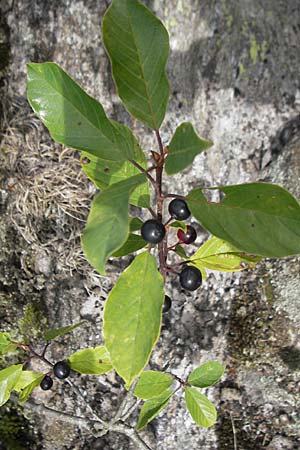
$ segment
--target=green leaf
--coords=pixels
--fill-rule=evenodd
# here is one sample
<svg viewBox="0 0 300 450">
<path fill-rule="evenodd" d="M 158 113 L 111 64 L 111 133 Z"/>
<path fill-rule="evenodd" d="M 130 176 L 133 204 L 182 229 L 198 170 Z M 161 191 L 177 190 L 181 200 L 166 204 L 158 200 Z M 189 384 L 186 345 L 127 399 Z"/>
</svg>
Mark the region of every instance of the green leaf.
<svg viewBox="0 0 300 450">
<path fill-rule="evenodd" d="M 9 337 L 8 333 L 0 332 L 0 355 L 3 355 L 10 352 L 14 350 L 17 346 L 16 344 L 12 343 Z"/>
<path fill-rule="evenodd" d="M 188 257 L 185 251 L 181 245 L 177 245 L 175 249 L 176 254 L 178 254 L 181 258 L 186 259 L 188 259 Z"/>
<path fill-rule="evenodd" d="M 190 261 L 197 267 L 199 266 L 214 270 L 226 272 L 232 272 L 241 271 L 247 268 L 253 268 L 262 258 L 253 255 L 249 255 L 240 251 L 232 245 L 216 237 L 213 237 L 208 240 L 199 248 L 195 254 L 191 256 Z"/>
<path fill-rule="evenodd" d="M 161 323 L 162 307 L 164 299 L 163 279 L 157 268 L 156 260 L 148 251 L 137 256 L 132 263 L 122 274 L 112 290 L 105 305 L 104 316 L 104 331 L 105 343 L 110 355 L 113 367 L 116 371 L 125 381 L 128 389 L 133 381 L 141 372 L 148 362 L 152 350 L 159 336 Z"/>
<path fill-rule="evenodd" d="M 92 266 L 101 274 L 105 275 L 105 264 L 108 258 L 124 245 L 128 237 L 129 227 L 129 222 L 128 209 L 130 193 L 145 180 L 145 175 L 141 174 L 112 185 L 104 191 L 97 195 L 93 202 L 85 230 L 82 237 L 82 244 L 85 255 Z"/>
<path fill-rule="evenodd" d="M 168 391 L 158 397 L 153 398 L 146 401 L 142 406 L 138 421 L 137 428 L 137 432 L 143 428 L 161 412 L 168 404 L 172 396 L 174 395 L 175 391 Z"/>
<path fill-rule="evenodd" d="M 279 186 L 266 183 L 251 183 L 247 184 L 217 188 L 227 195 L 218 203 L 208 202 L 200 188 L 192 190 L 186 198 L 189 208 L 196 219 L 209 231 L 214 235 L 232 244 L 240 250 L 251 254 L 269 257 L 281 257 L 300 253 L 300 206 L 294 197 L 288 192 Z"/>
<path fill-rule="evenodd" d="M 23 402 L 27 401 L 31 393 L 34 389 L 36 387 L 40 384 L 45 375 L 44 374 L 40 372 L 28 371 L 22 371 L 18 380 L 13 389 L 14 390 L 18 392 L 22 391 L 21 392 L 19 396 L 19 402 Z"/>
<path fill-rule="evenodd" d="M 213 404 L 209 401 L 207 397 L 195 389 L 193 388 L 185 388 L 185 397 L 186 405 L 192 417 L 196 424 L 205 428 L 210 427 L 215 424 L 217 417 L 217 413 L 215 408 Z"/>
<path fill-rule="evenodd" d="M 141 376 L 137 383 L 134 391 L 134 395 L 140 398 L 145 400 L 160 396 L 162 394 L 172 386 L 173 382 L 173 378 L 170 374 L 154 371 L 144 371 Z"/>
<path fill-rule="evenodd" d="M 78 351 L 70 356 L 68 359 L 71 369 L 82 374 L 89 374 L 100 375 L 105 373 L 111 370 L 112 366 L 110 360 L 109 354 L 106 348 L 102 346 L 100 346 L 93 348 L 88 348 Z"/>
<path fill-rule="evenodd" d="M 20 365 L 13 365 L 6 368 L 0 371 L 0 406 L 1 406 L 7 402 L 10 396 L 11 391 L 13 390 L 21 374 L 22 370 L 22 364 L 18 364 Z"/>
<path fill-rule="evenodd" d="M 187 226 L 185 222 L 181 221 L 173 221 L 175 222 L 171 222 L 169 226 L 175 228 L 179 228 L 183 230 L 185 233 L 187 230 Z"/>
<path fill-rule="evenodd" d="M 84 172 L 88 177 L 99 189 L 104 190 L 113 184 L 122 181 L 140 173 L 140 172 L 130 161 L 112 161 L 101 159 L 83 152 L 82 155 L 82 168 Z M 149 184 L 146 179 L 146 182 L 136 187 L 130 197 L 130 203 L 137 206 L 148 208 L 150 204 Z M 134 160 L 144 168 L 147 167 L 146 159 L 144 154 L 136 142 Z M 88 158 L 90 162 L 84 162 Z"/>
<path fill-rule="evenodd" d="M 104 44 L 111 61 L 114 80 L 116 84 L 119 96 L 130 113 L 153 129 L 158 129 L 163 121 L 170 92 L 169 85 L 166 75 L 166 64 L 169 52 L 169 38 L 168 33 L 162 23 L 154 16 L 152 12 L 138 1 L 134 0 L 114 0 L 104 16 L 102 29 Z"/>
<path fill-rule="evenodd" d="M 108 119 L 101 104 L 91 97 L 77 84 L 56 64 L 48 62 L 40 64 L 32 63 L 27 64 L 28 74 L 28 100 L 34 111 L 48 129 L 53 139 L 60 143 L 89 153 L 103 159 L 118 161 L 134 159 L 135 153 L 136 140 L 129 128 Z"/>
<path fill-rule="evenodd" d="M 19 396 L 19 400 L 21 403 L 27 401 L 30 396 L 30 395 L 35 388 L 40 385 L 40 384 L 44 377 L 44 374 L 42 374 L 42 375 L 38 377 L 28 385 L 22 390 Z"/>
<path fill-rule="evenodd" d="M 187 381 L 192 385 L 199 388 L 205 388 L 211 386 L 217 382 L 222 376 L 225 370 L 225 366 L 221 365 L 218 361 L 212 361 L 205 363 L 199 367 L 194 370 L 190 375 Z"/>
<path fill-rule="evenodd" d="M 56 338 L 64 335 L 83 325 L 86 322 L 84 321 L 81 322 L 74 325 L 67 326 L 57 329 L 52 330 L 48 330 L 44 335 L 44 339 L 47 341 L 50 341 Z"/>
<path fill-rule="evenodd" d="M 143 224 L 143 221 L 140 219 L 136 217 L 132 217 L 134 218 L 130 218 L 130 223 L 129 228 L 131 233 L 132 232 L 140 230 Z"/>
<path fill-rule="evenodd" d="M 199 138 L 194 129 L 191 123 L 183 123 L 177 128 L 169 146 L 168 154 L 165 167 L 167 174 L 171 175 L 180 172 L 191 164 L 196 156 L 211 147 L 214 143 Z"/>
<path fill-rule="evenodd" d="M 127 240 L 124 244 L 120 249 L 113 253 L 112 257 L 122 257 L 137 251 L 137 250 L 141 249 L 147 245 L 147 243 L 141 236 L 130 233 Z"/>
</svg>

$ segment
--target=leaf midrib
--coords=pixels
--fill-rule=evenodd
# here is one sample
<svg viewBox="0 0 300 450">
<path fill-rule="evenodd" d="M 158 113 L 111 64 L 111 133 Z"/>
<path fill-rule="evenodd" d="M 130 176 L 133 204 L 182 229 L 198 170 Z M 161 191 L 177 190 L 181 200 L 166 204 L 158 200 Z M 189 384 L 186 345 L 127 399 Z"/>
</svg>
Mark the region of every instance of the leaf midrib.
<svg viewBox="0 0 300 450">
<path fill-rule="evenodd" d="M 152 120 L 153 120 L 153 124 L 157 124 L 156 119 L 152 106 L 151 99 L 149 94 L 148 87 L 146 82 L 145 75 L 143 67 L 141 60 L 141 57 L 138 49 L 137 44 L 133 30 L 132 22 L 130 14 L 128 10 L 128 6 L 126 5 L 128 21 L 130 26 L 132 36 L 135 47 L 142 76 L 143 83 L 144 81 L 146 95 L 151 114 Z"/>
<path fill-rule="evenodd" d="M 141 314 L 140 314 L 142 302 L 142 297 L 141 293 L 144 292 L 144 287 L 145 281 L 148 275 L 144 269 L 142 274 L 146 274 L 142 279 L 141 285 L 142 289 L 140 290 L 139 299 L 138 318 L 137 318 L 135 331 L 133 345 L 134 349 L 136 347 L 136 343 L 138 326 L 140 323 L 140 318 Z M 130 363 L 129 371 L 130 377 L 129 382 L 131 382 L 132 378 L 132 370 L 134 366 L 133 362 L 135 362 L 135 359 L 131 358 Z M 148 260 L 149 256 L 147 254 L 145 260 L 144 267 L 148 266 L 149 262 Z"/>
<path fill-rule="evenodd" d="M 185 153 L 187 151 L 194 150 L 198 152 L 201 152 L 206 150 L 208 148 L 203 148 L 199 149 L 198 145 L 201 146 L 205 146 L 206 144 L 204 144 L 198 143 L 200 144 L 195 144 L 187 147 L 176 149 L 177 148 L 172 148 L 170 144 L 170 146 L 169 150 L 175 154 L 181 153 Z M 170 157 L 172 154 L 173 153 L 169 153 Z M 207 144 L 208 145 L 209 145 L 209 143 Z"/>
<path fill-rule="evenodd" d="M 259 209 L 243 208 L 239 206 L 231 205 L 226 205 L 222 202 L 218 203 L 211 202 L 211 203 L 204 201 L 205 206 L 222 207 L 222 208 L 240 210 L 245 211 L 245 210 L 255 214 L 259 213 L 267 216 L 276 217 L 279 219 L 284 219 L 293 221 L 298 222 L 300 222 L 300 207 L 298 212 L 299 214 L 299 219 L 295 218 L 292 218 L 276 214 L 274 214 L 264 211 L 262 211 Z M 199 202 L 195 200 L 190 198 L 189 201 L 193 203 L 195 206 L 199 206 Z"/>
</svg>

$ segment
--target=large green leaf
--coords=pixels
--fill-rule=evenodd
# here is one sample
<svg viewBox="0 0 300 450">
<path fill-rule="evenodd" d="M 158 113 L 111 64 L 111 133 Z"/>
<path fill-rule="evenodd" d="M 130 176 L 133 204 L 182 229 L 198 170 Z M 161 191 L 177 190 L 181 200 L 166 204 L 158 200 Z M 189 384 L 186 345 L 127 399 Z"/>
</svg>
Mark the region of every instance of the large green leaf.
<svg viewBox="0 0 300 450">
<path fill-rule="evenodd" d="M 3 355 L 11 351 L 15 350 L 15 349 L 17 346 L 17 344 L 11 342 L 11 341 L 8 334 L 3 332 L 0 332 L 0 355 Z"/>
<path fill-rule="evenodd" d="M 148 251 L 137 256 L 132 263 L 122 274 L 112 290 L 105 305 L 104 316 L 104 333 L 105 343 L 110 355 L 113 367 L 125 381 L 128 388 L 133 381 L 141 372 L 148 362 L 152 350 L 159 336 L 161 321 L 162 307 L 164 299 L 163 279 L 157 268 L 157 261 Z"/>
<path fill-rule="evenodd" d="M 300 253 L 300 206 L 291 194 L 279 186 L 266 183 L 251 183 L 247 184 L 217 188 L 227 195 L 218 203 L 208 202 L 200 188 L 192 190 L 186 198 L 189 208 L 196 219 L 208 230 L 214 235 L 229 242 L 242 251 L 252 254 L 270 257 L 281 257 Z"/>
<path fill-rule="evenodd" d="M 228 272 L 234 272 L 243 270 L 246 268 L 253 268 L 261 259 L 261 257 L 247 254 L 239 251 L 237 248 L 223 240 L 216 237 L 213 237 L 209 239 L 199 248 L 195 254 L 190 257 L 190 261 L 197 267 L 199 266 L 199 269 L 204 267 L 213 270 Z"/>
<path fill-rule="evenodd" d="M 168 404 L 172 396 L 174 395 L 175 391 L 168 391 L 158 397 L 153 398 L 148 400 L 143 404 L 139 417 L 137 427 L 138 432 L 144 427 L 160 413 Z"/>
<path fill-rule="evenodd" d="M 22 364 L 17 364 L 19 365 L 13 365 L 6 368 L 0 371 L 0 406 L 1 406 L 6 403 L 10 396 L 11 391 L 13 390 L 21 374 L 22 370 Z"/>
<path fill-rule="evenodd" d="M 81 322 L 73 325 L 63 327 L 58 329 L 49 330 L 44 334 L 44 338 L 46 341 L 50 341 L 56 338 L 64 335 L 83 325 L 86 322 L 84 321 Z"/>
<path fill-rule="evenodd" d="M 113 0 L 103 19 L 103 40 L 112 64 L 113 77 L 116 84 L 119 96 L 130 113 L 153 129 L 158 129 L 163 121 L 169 95 L 169 85 L 166 75 L 166 64 L 169 52 L 169 36 L 163 24 L 153 15 L 154 14 L 137 0 Z"/>
<path fill-rule="evenodd" d="M 145 400 L 153 398 L 161 395 L 172 386 L 173 382 L 173 378 L 170 374 L 161 372 L 153 371 L 144 371 L 141 376 L 137 383 L 134 391 L 134 395 L 140 398 Z"/>
<path fill-rule="evenodd" d="M 217 417 L 217 413 L 215 408 L 213 404 L 209 401 L 207 397 L 195 389 L 193 388 L 185 388 L 185 397 L 186 405 L 192 417 L 196 424 L 205 428 L 210 427 L 215 424 Z"/>
<path fill-rule="evenodd" d="M 77 84 L 56 64 L 47 62 L 41 64 L 31 63 L 27 64 L 28 74 L 28 99 L 30 104 L 35 112 L 49 130 L 53 139 L 58 142 L 108 160 L 123 161 L 127 159 L 133 159 L 135 155 L 134 149 L 137 144 L 135 139 L 129 128 L 108 119 L 101 104 L 91 97 Z"/>
<path fill-rule="evenodd" d="M 112 368 L 109 355 L 107 350 L 104 346 L 99 346 L 95 348 L 88 348 L 80 350 L 73 354 L 68 358 L 68 361 L 72 370 L 76 371 L 83 374 L 91 374 L 98 375 L 103 374 L 111 370 Z"/>
<path fill-rule="evenodd" d="M 226 367 L 222 365 L 216 361 L 211 361 L 206 363 L 205 363 L 199 367 L 194 370 L 190 375 L 188 379 L 188 382 L 195 387 L 204 388 L 211 386 L 217 382 L 222 376 Z"/>
<path fill-rule="evenodd" d="M 101 274 L 105 274 L 105 264 L 108 258 L 125 243 L 128 237 L 129 227 L 129 222 L 128 209 L 130 193 L 139 185 L 145 181 L 145 174 L 140 174 L 123 181 L 114 184 L 96 196 L 93 202 L 85 230 L 82 237 L 82 245 L 86 256 L 91 265 Z"/>
<path fill-rule="evenodd" d="M 166 172 L 170 175 L 180 172 L 191 164 L 196 156 L 211 147 L 214 143 L 202 139 L 197 135 L 191 123 L 183 123 L 177 128 L 173 137 L 169 145 L 168 155 L 165 166 Z"/>
<path fill-rule="evenodd" d="M 101 159 L 83 152 L 82 154 L 83 162 L 86 158 L 90 159 L 88 163 L 83 163 L 82 168 L 84 172 L 97 187 L 102 190 L 107 189 L 110 185 L 129 178 L 140 173 L 140 170 L 135 167 L 130 161 L 112 161 Z M 150 204 L 149 184 L 146 179 L 146 182 L 138 186 L 132 193 L 130 197 L 130 203 L 137 206 L 148 208 Z M 146 169 L 147 165 L 145 155 L 138 145 L 136 145 L 134 160 Z"/>
<path fill-rule="evenodd" d="M 34 389 L 36 387 L 39 385 L 44 377 L 44 374 L 40 372 L 28 371 L 22 371 L 13 389 L 14 390 L 18 392 L 20 392 L 19 399 L 20 402 L 24 402 L 27 401 L 31 393 Z"/>
</svg>

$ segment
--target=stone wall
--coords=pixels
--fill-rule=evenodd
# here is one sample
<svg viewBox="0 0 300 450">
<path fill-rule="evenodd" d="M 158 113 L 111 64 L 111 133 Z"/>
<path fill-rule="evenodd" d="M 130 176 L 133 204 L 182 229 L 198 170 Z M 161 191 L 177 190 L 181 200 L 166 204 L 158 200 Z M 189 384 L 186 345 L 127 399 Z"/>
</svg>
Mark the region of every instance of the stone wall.
<svg viewBox="0 0 300 450">
<path fill-rule="evenodd" d="M 0 235 L 0 302 L 1 326 L 16 333 L 18 323 L 26 311 L 26 320 L 21 323 L 22 332 L 42 328 L 63 326 L 86 318 L 87 325 L 53 345 L 49 355 L 55 360 L 63 358 L 78 348 L 101 343 L 101 325 L 103 305 L 108 292 L 129 259 L 108 264 L 108 278 L 98 277 L 86 263 L 80 249 L 80 236 L 95 190 L 81 173 L 77 153 L 53 143 L 45 129 L 34 116 L 26 100 L 26 62 L 56 61 L 92 95 L 99 99 L 110 116 L 134 127 L 145 150 L 154 148 L 155 142 L 148 129 L 131 120 L 117 98 L 108 61 L 101 42 L 100 23 L 108 2 L 101 0 L 1 0 L 0 54 L 2 142 L 0 174 L 1 212 Z M 299 68 L 300 10 L 298 0 L 155 0 L 146 2 L 166 24 L 171 37 L 171 52 L 168 68 L 172 91 L 168 112 L 162 130 L 164 144 L 169 141 L 176 126 L 183 121 L 191 120 L 199 133 L 215 143 L 213 148 L 196 159 L 193 167 L 165 182 L 169 190 L 184 194 L 197 185 L 233 184 L 255 180 L 265 180 L 280 184 L 300 198 L 300 101 Z M 208 430 L 196 428 L 185 409 L 183 398 L 176 397 L 160 418 L 152 422 L 142 434 L 153 449 L 286 450 L 299 448 L 300 353 L 299 334 L 300 286 L 299 257 L 282 260 L 266 260 L 254 270 L 236 274 L 211 273 L 199 292 L 192 294 L 183 293 L 174 277 L 168 283 L 167 290 L 173 299 L 172 311 L 164 319 L 162 334 L 152 360 L 152 368 L 159 368 L 168 360 L 173 372 L 184 378 L 195 365 L 210 359 L 219 359 L 227 364 L 226 376 L 208 395 L 218 405 L 219 419 L 216 426 Z M 81 429 L 26 412 L 29 449 L 130 449 L 134 447 L 121 436 L 112 434 L 97 440 Z M 110 374 L 101 378 L 75 377 L 95 407 L 107 417 L 122 397 L 119 378 Z M 67 411 L 86 414 L 81 401 L 68 387 L 60 383 L 50 392 L 33 394 L 35 400 Z M 208 236 L 200 231 L 199 242 Z"/>
</svg>

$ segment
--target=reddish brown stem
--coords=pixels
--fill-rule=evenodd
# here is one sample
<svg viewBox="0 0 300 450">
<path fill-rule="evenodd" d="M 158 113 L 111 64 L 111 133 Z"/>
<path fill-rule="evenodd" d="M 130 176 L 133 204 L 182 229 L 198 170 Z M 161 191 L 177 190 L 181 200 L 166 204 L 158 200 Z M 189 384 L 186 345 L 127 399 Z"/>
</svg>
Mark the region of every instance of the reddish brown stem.
<svg viewBox="0 0 300 450">
<path fill-rule="evenodd" d="M 155 213 L 151 207 L 148 208 L 148 209 L 154 219 L 158 218 L 157 217 L 156 213 Z"/>
<path fill-rule="evenodd" d="M 185 196 L 183 196 L 175 194 L 167 194 L 163 196 L 165 198 L 163 199 L 170 198 L 176 198 L 184 200 L 185 198 Z"/>
<path fill-rule="evenodd" d="M 164 149 L 163 146 L 162 141 L 159 130 L 155 130 L 156 136 L 158 142 L 160 153 L 163 157 L 164 153 Z"/>
<path fill-rule="evenodd" d="M 139 164 L 135 161 L 133 160 L 129 160 L 134 166 L 147 176 L 147 177 L 154 187 L 156 191 L 158 190 L 157 183 L 155 179 L 149 174 L 147 170 L 146 170 Z"/>
<path fill-rule="evenodd" d="M 15 344 L 20 348 L 28 352 L 31 357 L 34 357 L 41 360 L 52 367 L 53 367 L 53 365 L 49 360 L 45 358 L 44 353 L 44 351 L 41 355 L 36 352 L 35 351 L 32 347 L 27 344 L 22 343 L 18 343 L 12 342 Z M 44 350 L 47 349 L 47 345 Z"/>
</svg>

